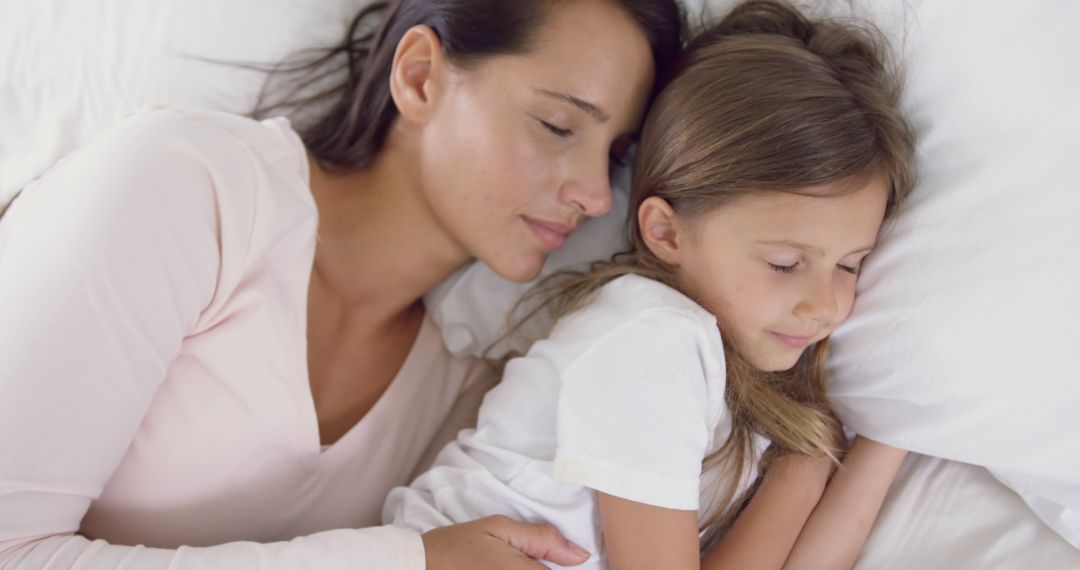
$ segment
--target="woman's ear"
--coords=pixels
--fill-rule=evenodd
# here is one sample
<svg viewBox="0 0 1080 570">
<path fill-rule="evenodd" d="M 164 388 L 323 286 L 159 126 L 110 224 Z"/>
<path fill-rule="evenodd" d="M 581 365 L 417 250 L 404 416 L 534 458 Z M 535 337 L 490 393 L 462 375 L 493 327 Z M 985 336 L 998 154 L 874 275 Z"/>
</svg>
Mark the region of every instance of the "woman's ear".
<svg viewBox="0 0 1080 570">
<path fill-rule="evenodd" d="M 440 92 L 439 81 L 444 74 L 445 61 L 439 36 L 427 25 L 418 25 L 407 30 L 397 45 L 390 74 L 390 93 L 401 116 L 410 121 L 421 123 L 426 122 L 431 115 L 431 110 Z"/>
<path fill-rule="evenodd" d="M 639 226 L 642 238 L 649 250 L 661 261 L 673 267 L 680 266 L 682 251 L 680 247 L 683 229 L 675 211 L 667 201 L 657 196 L 651 196 L 642 202 L 637 213 Z"/>
</svg>

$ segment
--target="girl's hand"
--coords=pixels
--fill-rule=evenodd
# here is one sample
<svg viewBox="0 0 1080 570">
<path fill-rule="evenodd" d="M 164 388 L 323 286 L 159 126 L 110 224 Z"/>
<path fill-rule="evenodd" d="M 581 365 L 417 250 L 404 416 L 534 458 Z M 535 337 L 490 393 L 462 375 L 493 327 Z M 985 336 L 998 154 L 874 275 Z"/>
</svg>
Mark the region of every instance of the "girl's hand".
<svg viewBox="0 0 1080 570">
<path fill-rule="evenodd" d="M 763 477 L 767 479 L 783 479 L 783 484 L 802 490 L 807 499 L 812 499 L 814 505 L 819 500 L 830 478 L 836 472 L 836 463 L 828 457 L 812 457 L 795 453 L 791 453 L 775 459 Z"/>
<path fill-rule="evenodd" d="M 578 566 L 588 559 L 589 553 L 571 544 L 552 525 L 522 523 L 503 516 L 491 516 L 471 522 L 434 529 L 422 535 L 425 552 L 426 570 L 542 570 L 546 567 L 534 559 L 543 559 L 562 566 Z"/>
<path fill-rule="evenodd" d="M 907 452 L 872 440 L 857 436 L 844 458 L 842 467 L 831 480 L 820 502 L 809 519 L 783 568 L 835 569 L 852 567 L 872 527 L 885 496 Z"/>
<path fill-rule="evenodd" d="M 833 470 L 833 461 L 826 457 L 813 457 L 797 454 L 787 454 L 775 459 L 765 472 L 758 488 L 747 506 L 738 517 L 730 529 L 701 562 L 701 569 L 711 570 L 780 568 L 799 537 L 805 523 L 820 499 Z"/>
</svg>

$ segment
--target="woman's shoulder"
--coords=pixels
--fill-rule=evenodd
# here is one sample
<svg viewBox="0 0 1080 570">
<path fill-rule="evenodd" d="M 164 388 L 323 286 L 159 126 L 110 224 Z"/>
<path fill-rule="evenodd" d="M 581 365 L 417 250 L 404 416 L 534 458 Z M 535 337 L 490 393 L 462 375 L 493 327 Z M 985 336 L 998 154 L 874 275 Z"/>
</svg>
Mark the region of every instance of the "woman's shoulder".
<svg viewBox="0 0 1080 570">
<path fill-rule="evenodd" d="M 139 139 L 141 143 L 153 146 L 165 145 L 174 148 L 211 149 L 215 152 L 199 153 L 205 158 L 211 160 L 223 153 L 227 156 L 232 153 L 245 151 L 253 154 L 263 163 L 276 163 L 283 160 L 292 160 L 298 163 L 306 156 L 302 141 L 284 116 L 260 121 L 244 115 L 220 111 L 153 105 L 144 107 L 120 119 L 107 133 L 118 134 L 124 137 Z"/>
<path fill-rule="evenodd" d="M 129 192 L 157 194 L 167 190 L 189 196 L 202 194 L 212 198 L 218 216 L 228 215 L 230 226 L 250 228 L 263 213 L 276 213 L 266 221 L 276 226 L 288 227 L 314 216 L 314 202 L 308 186 L 308 162 L 303 143 L 284 118 L 258 121 L 246 116 L 225 112 L 150 105 L 122 118 L 86 147 L 73 153 L 72 159 L 79 162 L 93 161 L 96 169 L 110 177 L 126 180 Z M 181 185 L 169 183 L 169 179 L 178 177 L 202 183 Z"/>
<path fill-rule="evenodd" d="M 4 216 L 5 230 L 22 233 L 44 221 L 72 215 L 72 220 L 63 224 L 75 239 L 88 242 L 114 234 L 161 253 L 176 244 L 202 249 L 191 255 L 214 262 L 219 281 L 239 280 L 248 266 L 288 235 L 305 248 L 314 241 L 315 207 L 304 172 L 306 156 L 301 150 L 291 164 L 284 160 L 290 143 L 278 124 L 265 124 L 239 115 L 163 107 L 146 107 L 119 120 L 97 137 L 72 152 L 24 188 Z M 196 235 L 207 237 L 204 243 L 195 239 Z"/>
</svg>

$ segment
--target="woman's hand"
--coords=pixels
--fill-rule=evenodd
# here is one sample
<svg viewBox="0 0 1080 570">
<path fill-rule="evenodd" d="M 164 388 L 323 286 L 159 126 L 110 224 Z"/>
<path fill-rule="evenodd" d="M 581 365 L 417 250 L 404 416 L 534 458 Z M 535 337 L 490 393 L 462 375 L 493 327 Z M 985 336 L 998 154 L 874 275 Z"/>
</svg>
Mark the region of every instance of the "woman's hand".
<svg viewBox="0 0 1080 570">
<path fill-rule="evenodd" d="M 427 570 L 537 570 L 546 568 L 534 559 L 543 559 L 562 566 L 576 566 L 589 559 L 589 553 L 571 544 L 552 525 L 522 523 L 503 516 L 491 516 L 471 522 L 434 529 L 422 535 L 424 545 Z"/>
</svg>

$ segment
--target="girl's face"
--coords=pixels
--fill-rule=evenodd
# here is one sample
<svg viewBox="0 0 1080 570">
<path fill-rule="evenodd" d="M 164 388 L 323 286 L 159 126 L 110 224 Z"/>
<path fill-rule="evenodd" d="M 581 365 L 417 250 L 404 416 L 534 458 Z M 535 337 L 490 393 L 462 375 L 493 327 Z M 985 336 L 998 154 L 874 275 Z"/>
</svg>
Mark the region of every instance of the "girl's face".
<svg viewBox="0 0 1080 570">
<path fill-rule="evenodd" d="M 689 292 L 717 317 L 727 336 L 750 364 L 765 372 L 791 369 L 808 346 L 829 336 L 850 314 L 854 301 L 856 280 L 862 261 L 874 245 L 884 216 L 888 194 L 885 182 L 880 178 L 853 193 L 829 197 L 829 188 L 810 189 L 816 196 L 771 192 L 752 194 L 687 221 L 680 247 L 678 277 Z"/>
<path fill-rule="evenodd" d="M 612 201 L 609 181 L 611 156 L 621 152 L 640 125 L 653 81 L 653 62 L 650 46 L 639 25 L 614 2 L 581 1 L 555 4 L 538 34 L 535 46 L 526 54 L 494 57 L 468 70 L 454 70 L 434 116 L 421 135 L 421 185 L 434 218 L 466 256 L 481 259 L 502 276 L 521 282 L 536 277 L 544 261 L 585 218 L 606 214 Z"/>
</svg>

